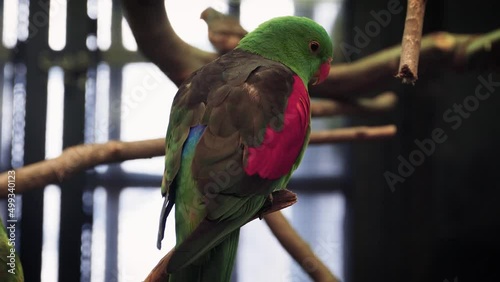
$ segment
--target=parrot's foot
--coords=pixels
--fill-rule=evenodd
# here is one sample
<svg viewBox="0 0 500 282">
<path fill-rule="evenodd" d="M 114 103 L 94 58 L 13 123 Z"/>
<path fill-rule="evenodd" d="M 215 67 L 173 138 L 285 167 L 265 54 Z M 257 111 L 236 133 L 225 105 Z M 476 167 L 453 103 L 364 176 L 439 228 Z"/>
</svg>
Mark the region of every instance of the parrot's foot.
<svg viewBox="0 0 500 282">
<path fill-rule="evenodd" d="M 255 216 L 251 220 L 257 218 L 262 219 L 266 215 L 273 212 L 281 210 L 294 204 L 297 202 L 297 195 L 294 193 L 286 189 L 276 191 L 269 195 L 265 202 L 263 206 Z"/>
<path fill-rule="evenodd" d="M 273 194 L 270 194 L 266 199 L 263 205 L 263 206 L 259 212 L 258 216 L 260 220 L 262 220 L 264 215 L 264 212 L 268 210 L 272 207 L 273 203 Z"/>
</svg>

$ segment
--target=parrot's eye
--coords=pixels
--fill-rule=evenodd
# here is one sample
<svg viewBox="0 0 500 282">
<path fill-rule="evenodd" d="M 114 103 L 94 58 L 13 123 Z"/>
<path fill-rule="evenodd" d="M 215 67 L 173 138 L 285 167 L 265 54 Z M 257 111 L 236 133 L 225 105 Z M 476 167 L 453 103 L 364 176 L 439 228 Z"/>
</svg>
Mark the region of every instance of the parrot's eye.
<svg viewBox="0 0 500 282">
<path fill-rule="evenodd" d="M 311 41 L 309 44 L 309 49 L 310 49 L 312 53 L 317 53 L 319 51 L 320 47 L 320 46 L 319 42 L 315 41 Z"/>
</svg>

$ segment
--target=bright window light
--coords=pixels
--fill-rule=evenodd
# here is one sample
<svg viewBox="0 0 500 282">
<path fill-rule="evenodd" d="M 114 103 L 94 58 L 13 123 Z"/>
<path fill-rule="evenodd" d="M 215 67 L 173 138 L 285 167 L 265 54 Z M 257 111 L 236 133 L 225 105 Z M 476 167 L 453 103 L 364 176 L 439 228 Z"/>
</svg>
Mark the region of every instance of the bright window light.
<svg viewBox="0 0 500 282">
<path fill-rule="evenodd" d="M 92 34 L 91 34 L 87 36 L 86 41 L 86 45 L 88 49 L 88 50 L 92 51 L 96 51 L 98 46 L 97 45 L 97 39 L 96 35 Z"/>
<path fill-rule="evenodd" d="M 12 63 L 7 63 L 3 69 L 3 75 L 4 83 L 3 88 L 1 109 L 0 120 L 1 125 L 0 138 L 1 142 L 0 147 L 0 163 L 3 167 L 7 167 L 9 160 L 11 155 L 10 148 L 12 141 L 12 135 L 13 105 L 13 89 L 12 80 L 14 68 Z"/>
<path fill-rule="evenodd" d="M 59 67 L 51 67 L 48 76 L 47 99 L 47 109 L 46 132 L 46 158 L 54 158 L 59 156 L 62 152 L 63 127 L 64 99 L 64 71 Z"/>
<path fill-rule="evenodd" d="M 91 261 L 91 282 L 105 282 L 106 246 L 106 207 L 107 193 L 105 189 L 101 187 L 97 187 L 94 192 L 93 199 L 93 219 L 92 238 Z"/>
<path fill-rule="evenodd" d="M 341 2 L 319 2 L 314 6 L 314 10 L 313 19 L 325 28 L 329 35 L 331 36 L 332 29 L 336 18 L 340 9 Z"/>
<path fill-rule="evenodd" d="M 272 18 L 281 16 L 294 15 L 295 10 L 293 0 L 276 0 L 272 1 L 266 0 L 242 0 L 240 8 L 240 20 L 241 24 L 247 31 L 251 31 L 257 27 L 260 24 Z"/>
<path fill-rule="evenodd" d="M 100 50 L 105 51 L 109 49 L 111 45 L 111 32 L 112 10 L 112 0 L 98 0 L 97 3 L 97 45 Z"/>
<path fill-rule="evenodd" d="M 49 45 L 52 50 L 60 51 L 65 47 L 66 41 L 66 26 L 67 4 L 67 0 L 51 0 L 50 3 L 49 31 L 49 36 L 48 41 Z M 33 23 L 36 24 L 35 20 Z"/>
<path fill-rule="evenodd" d="M 43 199 L 44 203 L 43 218 L 43 235 L 42 254 L 41 281 L 46 282 L 58 281 L 58 269 L 59 265 L 58 261 L 59 257 L 59 240 L 60 212 L 61 194 L 60 187 L 55 185 L 50 185 L 45 188 Z"/>
<path fill-rule="evenodd" d="M 12 155 L 11 164 L 14 169 L 24 165 L 25 129 L 26 103 L 26 88 L 24 82 L 26 78 L 26 66 L 23 64 L 17 64 L 15 67 L 15 83 L 13 89 L 13 97 L 12 142 L 12 146 L 11 151 Z"/>
<path fill-rule="evenodd" d="M 18 0 L 19 5 L 18 6 L 17 30 L 17 38 L 19 41 L 23 41 L 23 42 L 27 40 L 30 34 L 29 33 L 29 0 Z M 32 34 L 34 34 L 38 31 L 36 29 L 32 29 Z M 47 18 L 43 19 L 40 20 L 43 22 L 43 20 L 47 20 Z"/>
<path fill-rule="evenodd" d="M 137 51 L 137 44 L 134 37 L 129 25 L 125 18 L 123 16 L 122 21 L 122 36 L 123 44 L 124 48 L 130 51 Z"/>
<path fill-rule="evenodd" d="M 175 95 L 177 88 L 156 66 L 150 63 L 133 63 L 126 65 L 123 69 L 122 95 L 121 108 L 121 135 L 120 139 L 124 141 L 131 141 L 164 137 L 167 127 L 171 104 Z M 128 172 L 155 172 L 162 173 L 164 165 L 163 157 L 156 157 L 158 158 L 127 161 L 121 164 L 122 168 Z M 113 104 L 112 108 L 116 108 Z"/>
<path fill-rule="evenodd" d="M 96 85 L 95 120 L 94 127 L 94 138 L 96 143 L 104 143 L 108 141 L 109 128 L 109 106 L 110 76 L 110 66 L 104 63 L 100 63 L 97 68 Z M 109 165 L 100 165 L 95 167 L 96 171 L 100 173 L 104 173 L 107 169 Z"/>
<path fill-rule="evenodd" d="M 109 112 L 109 105 L 110 75 L 110 66 L 104 63 L 100 63 L 97 68 L 96 87 L 96 93 L 95 130 L 95 143 L 103 143 L 108 141 Z"/>
<path fill-rule="evenodd" d="M 159 261 L 175 244 L 175 228 L 173 212 L 167 221 L 166 233 L 162 243 L 162 251 L 156 248 L 158 221 L 163 200 L 158 189 L 130 188 L 124 188 L 120 195 L 119 204 L 119 217 L 118 222 L 119 226 L 118 239 L 118 281 L 142 281 L 156 265 Z M 138 232 L 138 230 L 148 230 L 148 232 Z"/>
<path fill-rule="evenodd" d="M 12 48 L 16 46 L 17 40 L 18 15 L 18 6 L 19 4 L 17 0 L 4 0 L 3 15 L 3 34 L 2 39 L 3 45 L 7 48 Z"/>
<path fill-rule="evenodd" d="M 87 3 L 87 14 L 89 18 L 94 20 L 97 19 L 98 15 L 98 3 L 96 2 L 102 2 L 99 0 L 88 0 Z"/>
<path fill-rule="evenodd" d="M 238 271 L 238 282 L 267 281 L 278 281 L 282 282 L 289 281 L 297 281 L 295 280 L 285 280 L 286 276 L 290 273 L 292 260 L 289 254 L 284 250 L 263 220 L 253 220 L 241 228 L 240 233 L 240 239 L 237 254 L 237 262 L 233 271 Z M 286 218 L 290 218 L 291 208 L 281 210 Z"/>
<path fill-rule="evenodd" d="M 186 0 L 182 1 L 172 0 L 166 0 L 165 5 L 169 20 L 173 28 L 179 37 L 191 45 L 206 51 L 213 51 L 213 48 L 208 39 L 208 29 L 206 23 L 200 18 L 201 14 L 206 8 L 211 7 L 223 13 L 227 13 L 229 8 L 228 7 L 227 1 L 217 0 L 208 1 L 194 0 Z"/>
</svg>

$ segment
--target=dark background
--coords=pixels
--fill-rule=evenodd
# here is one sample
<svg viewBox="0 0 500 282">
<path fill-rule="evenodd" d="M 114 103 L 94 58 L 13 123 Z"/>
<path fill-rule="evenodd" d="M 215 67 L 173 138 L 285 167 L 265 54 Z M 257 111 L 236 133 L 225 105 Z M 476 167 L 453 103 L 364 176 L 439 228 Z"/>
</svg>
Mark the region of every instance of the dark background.
<svg viewBox="0 0 500 282">
<path fill-rule="evenodd" d="M 487 77 L 492 73 L 494 81 L 500 81 L 500 75 L 491 71 L 467 71 L 457 72 L 437 64 L 420 68 L 419 79 L 414 87 L 397 85 L 400 100 L 396 111 L 384 117 L 352 118 L 355 124 L 374 124 L 397 123 L 398 135 L 390 141 L 353 144 L 351 148 L 353 157 L 352 163 L 354 187 L 347 192 L 348 198 L 349 245 L 347 274 L 349 281 L 463 281 L 469 282 L 490 281 L 500 281 L 500 275 L 497 269 L 500 259 L 500 218 L 498 167 L 500 129 L 495 122 L 499 120 L 500 88 L 496 87 L 491 95 L 455 129 L 450 127 L 456 123 L 444 119 L 443 114 L 455 104 L 462 104 L 467 96 L 474 95 L 479 76 Z M 500 27 L 500 18 L 497 12 L 500 7 L 498 1 L 427 1 L 423 34 L 440 31 L 462 34 L 486 33 Z M 430 138 L 432 131 L 440 127 L 448 137 L 444 143 L 436 145 L 435 151 L 402 183 L 395 184 L 395 192 L 391 191 L 383 175 L 387 171 L 398 173 L 399 155 L 408 160 L 410 153 L 418 149 L 414 141 Z M 371 1 L 348 1 L 345 6 L 343 22 L 346 42 L 353 42 L 355 33 L 352 28 L 356 26 L 364 27 L 372 18 L 368 11 L 385 9 L 387 1 Z M 404 23 L 405 11 L 393 17 L 391 23 L 376 37 L 372 38 L 370 44 L 352 57 L 356 59 L 369 55 L 378 50 L 400 43 Z"/>
</svg>

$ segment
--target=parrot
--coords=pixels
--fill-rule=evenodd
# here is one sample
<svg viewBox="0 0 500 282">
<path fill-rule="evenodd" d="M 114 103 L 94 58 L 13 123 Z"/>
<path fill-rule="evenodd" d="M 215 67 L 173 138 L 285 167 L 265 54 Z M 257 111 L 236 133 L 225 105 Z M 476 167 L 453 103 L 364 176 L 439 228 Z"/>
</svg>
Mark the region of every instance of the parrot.
<svg viewBox="0 0 500 282">
<path fill-rule="evenodd" d="M 15 241 L 9 240 L 9 236 L 7 234 L 5 226 L 4 226 L 1 217 L 0 219 L 0 277 L 0 281 L 11 282 L 20 282 L 24 281 L 23 269 L 18 255 L 15 251 Z"/>
<path fill-rule="evenodd" d="M 166 220 L 174 205 L 176 243 L 165 271 L 169 274 L 169 281 L 196 282 L 200 281 L 221 282 L 230 281 L 237 251 L 240 228 L 249 221 L 261 215 L 264 207 L 272 202 L 272 193 L 286 188 L 293 172 L 299 165 L 309 140 L 311 114 L 308 87 L 324 81 L 329 74 L 333 50 L 331 39 L 323 27 L 311 19 L 297 16 L 283 16 L 268 20 L 243 37 L 235 48 L 195 71 L 181 84 L 173 100 L 165 141 L 165 167 L 161 187 L 161 192 L 164 200 L 160 217 L 157 246 L 160 250 L 164 233 Z"/>
</svg>

